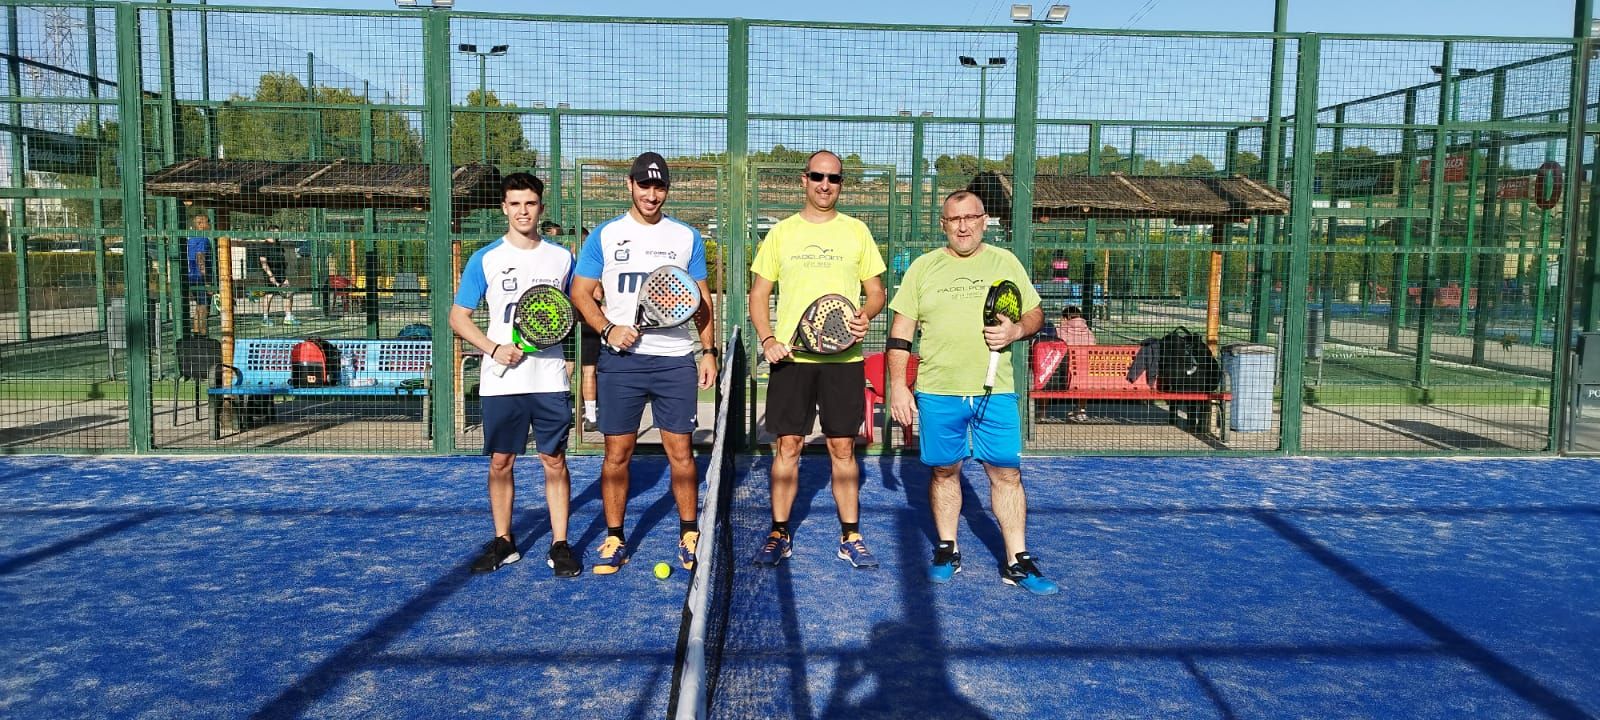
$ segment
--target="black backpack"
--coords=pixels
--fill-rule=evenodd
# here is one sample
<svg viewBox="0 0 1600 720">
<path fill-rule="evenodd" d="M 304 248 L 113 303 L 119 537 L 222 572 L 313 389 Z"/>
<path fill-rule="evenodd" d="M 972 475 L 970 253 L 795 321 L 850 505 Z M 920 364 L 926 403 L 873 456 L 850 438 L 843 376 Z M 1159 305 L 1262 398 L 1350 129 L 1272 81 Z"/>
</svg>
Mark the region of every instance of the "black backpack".
<svg viewBox="0 0 1600 720">
<path fill-rule="evenodd" d="M 1161 392 L 1180 393 L 1215 392 L 1220 387 L 1222 372 L 1220 364 L 1203 339 L 1183 327 L 1179 327 L 1158 340 L 1159 362 L 1156 377 L 1157 390 Z"/>
</svg>

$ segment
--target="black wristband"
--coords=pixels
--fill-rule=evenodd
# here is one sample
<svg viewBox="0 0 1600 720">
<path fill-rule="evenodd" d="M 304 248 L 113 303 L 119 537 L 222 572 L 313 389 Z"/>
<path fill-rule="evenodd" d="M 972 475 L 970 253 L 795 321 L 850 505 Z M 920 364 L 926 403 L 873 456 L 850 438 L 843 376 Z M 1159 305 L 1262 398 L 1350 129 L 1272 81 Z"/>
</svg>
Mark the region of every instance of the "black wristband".
<svg viewBox="0 0 1600 720">
<path fill-rule="evenodd" d="M 911 341 L 903 338 L 890 337 L 885 340 L 885 351 L 899 350 L 909 352 L 913 349 Z"/>
<path fill-rule="evenodd" d="M 501 346 L 501 344 L 496 344 L 493 349 L 489 353 L 489 355 L 492 359 L 496 355 L 498 350 Z"/>
<path fill-rule="evenodd" d="M 764 348 L 764 343 L 765 345 L 766 340 L 775 340 L 775 335 L 768 335 L 760 340 L 758 344 L 759 346 Z"/>
<path fill-rule="evenodd" d="M 709 355 L 715 359 L 720 359 L 721 354 L 719 349 L 714 347 L 707 347 L 700 350 L 702 355 Z"/>
</svg>

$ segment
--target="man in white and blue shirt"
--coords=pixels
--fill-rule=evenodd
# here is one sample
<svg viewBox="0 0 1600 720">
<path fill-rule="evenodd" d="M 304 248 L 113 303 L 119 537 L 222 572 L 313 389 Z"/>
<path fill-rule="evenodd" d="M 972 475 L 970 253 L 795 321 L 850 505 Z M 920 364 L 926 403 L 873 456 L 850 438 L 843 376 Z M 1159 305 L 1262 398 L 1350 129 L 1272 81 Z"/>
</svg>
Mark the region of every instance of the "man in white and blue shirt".
<svg viewBox="0 0 1600 720">
<path fill-rule="evenodd" d="M 553 541 L 546 561 L 557 577 L 576 577 L 582 570 L 566 541 L 571 487 L 564 454 L 574 414 L 568 373 L 561 344 L 526 354 L 512 342 L 512 312 L 517 301 L 527 289 L 539 284 L 569 289 L 574 261 L 569 250 L 540 237 L 534 230 L 542 211 L 543 182 L 528 173 L 513 173 L 502 181 L 502 209 L 508 220 L 507 234 L 474 253 L 464 268 L 449 319 L 451 328 L 467 343 L 483 352 L 480 386 L 484 433 L 484 453 L 491 458 L 488 485 L 495 534 L 471 569 L 485 573 L 521 559 L 510 527 L 515 490 L 514 465 L 517 456 L 525 453 L 531 429 L 543 468 Z M 480 330 L 471 315 L 483 303 L 490 312 L 486 331 Z"/>
<path fill-rule="evenodd" d="M 669 462 L 672 492 L 680 515 L 679 563 L 686 569 L 693 569 L 697 539 L 698 479 L 691 446 L 700 389 L 711 388 L 716 376 L 717 361 L 703 242 L 697 230 L 662 213 L 671 180 L 665 159 L 648 151 L 634 159 L 627 181 L 631 199 L 629 211 L 594 228 L 580 251 L 571 296 L 583 320 L 599 332 L 603 345 L 598 364 L 598 426 L 606 441 L 601 480 L 603 506 L 608 531 L 593 569 L 596 574 L 613 574 L 627 561 L 628 553 L 623 528 L 630 477 L 629 468 L 645 403 L 649 402 Z M 684 269 L 697 281 L 704 303 L 692 326 L 641 329 L 636 326 L 639 291 L 647 275 L 666 264 Z M 596 287 L 602 289 L 606 306 L 602 309 L 594 299 Z"/>
</svg>

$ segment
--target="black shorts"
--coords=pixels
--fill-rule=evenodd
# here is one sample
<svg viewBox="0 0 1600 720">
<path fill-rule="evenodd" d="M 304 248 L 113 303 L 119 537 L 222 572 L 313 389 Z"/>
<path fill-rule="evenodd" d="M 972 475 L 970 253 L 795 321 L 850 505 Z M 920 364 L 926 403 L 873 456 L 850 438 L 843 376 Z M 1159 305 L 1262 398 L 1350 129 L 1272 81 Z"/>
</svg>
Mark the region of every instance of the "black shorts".
<svg viewBox="0 0 1600 720">
<path fill-rule="evenodd" d="M 581 335 L 580 356 L 582 366 L 595 366 L 598 360 L 601 342 L 598 332 L 594 331 L 586 324 L 581 324 Z"/>
<path fill-rule="evenodd" d="M 865 383 L 862 363 L 805 363 L 781 362 L 771 366 L 766 398 L 766 430 L 775 435 L 809 435 L 820 411 L 822 432 L 827 437 L 855 437 L 863 422 L 865 404 L 864 395 Z"/>
</svg>

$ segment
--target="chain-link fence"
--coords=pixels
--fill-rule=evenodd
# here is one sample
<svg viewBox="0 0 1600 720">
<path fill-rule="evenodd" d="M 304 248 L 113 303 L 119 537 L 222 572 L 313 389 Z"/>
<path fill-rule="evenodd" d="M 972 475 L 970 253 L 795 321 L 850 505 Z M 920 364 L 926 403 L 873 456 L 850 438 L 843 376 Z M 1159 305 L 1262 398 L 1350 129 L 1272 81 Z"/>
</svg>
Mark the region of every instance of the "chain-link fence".
<svg viewBox="0 0 1600 720">
<path fill-rule="evenodd" d="M 1575 40 L 822 25 L 768 22 L 580 19 L 431 11 L 343 12 L 120 4 L 6 2 L 8 81 L 0 159 L 6 227 L 0 298 L 0 446 L 19 451 L 227 450 L 473 452 L 480 442 L 476 351 L 455 341 L 445 324 L 463 262 L 505 231 L 495 178 L 520 170 L 542 177 L 553 240 L 579 250 L 587 230 L 627 210 L 626 163 L 645 149 L 666 155 L 675 176 L 667 211 L 703 233 L 720 324 L 747 322 L 748 264 L 767 229 L 802 206 L 799 169 L 819 147 L 840 154 L 847 178 L 839 208 L 869 225 L 884 257 L 891 296 L 912 259 L 945 243 L 938 220 L 943 197 L 993 174 L 1004 188 L 988 238 L 1024 259 L 1042 296 L 1051 331 L 1016 357 L 1031 452 L 1535 452 L 1555 449 L 1564 413 L 1569 330 L 1593 319 L 1570 286 L 1591 253 L 1571 240 L 1586 223 L 1593 138 L 1574 126 Z M 286 342 L 327 338 L 350 363 L 345 392 L 240 394 L 233 384 L 286 371 Z M 1283 200 L 1278 209 L 1195 211 L 1196 192 L 1237 193 L 1242 186 Z M 1217 366 L 1199 385 L 1175 386 L 1182 328 Z M 1095 179 L 1119 178 L 1147 204 L 1131 210 L 1096 200 Z M 906 444 L 874 402 L 866 418 L 878 451 Z M 744 422 L 762 417 L 762 365 L 752 364 L 757 385 Z M 1091 331 L 1097 351 L 1066 342 L 1066 326 Z M 881 352 L 887 316 L 875 321 L 866 352 Z M 573 437 L 580 452 L 599 447 L 580 422 Z"/>
</svg>

